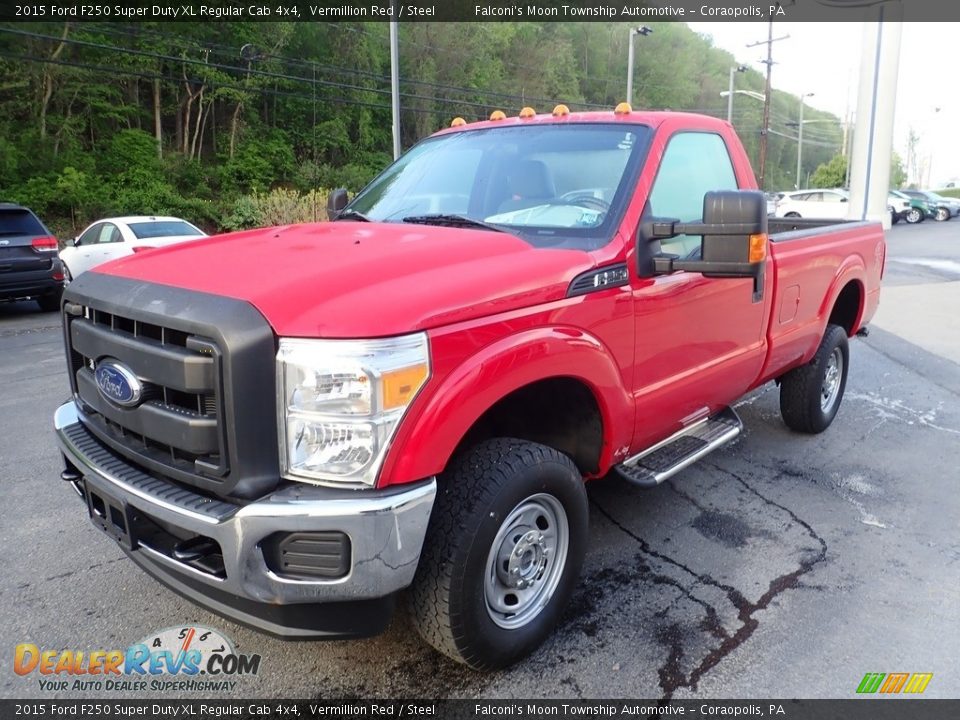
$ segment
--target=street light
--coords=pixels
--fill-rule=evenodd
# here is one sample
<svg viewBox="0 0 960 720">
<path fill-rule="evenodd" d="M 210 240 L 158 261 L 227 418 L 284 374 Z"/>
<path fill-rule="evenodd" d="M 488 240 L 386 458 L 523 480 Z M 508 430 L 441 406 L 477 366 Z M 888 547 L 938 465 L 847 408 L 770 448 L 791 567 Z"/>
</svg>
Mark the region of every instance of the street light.
<svg viewBox="0 0 960 720">
<path fill-rule="evenodd" d="M 796 189 L 800 190 L 801 174 L 802 150 L 804 119 L 803 121 L 804 105 L 804 98 L 814 96 L 813 92 L 800 95 L 799 117 L 798 128 L 798 147 L 797 154 L 796 177 Z"/>
<path fill-rule="evenodd" d="M 639 35 L 646 36 L 652 33 L 653 29 L 645 25 L 635 28 L 631 28 L 629 32 L 628 55 L 627 92 L 627 102 L 632 105 L 633 101 L 633 78 L 634 56 L 634 36 Z"/>
<path fill-rule="evenodd" d="M 765 100 L 765 94 L 754 91 L 748 90 L 735 90 L 733 94 L 739 94 L 748 96 L 756 99 L 762 102 L 766 101 Z M 730 93 L 727 91 L 722 91 L 719 93 L 721 97 L 728 97 Z"/>
<path fill-rule="evenodd" d="M 734 90 L 734 81 L 735 73 L 742 73 L 747 71 L 748 67 L 744 65 L 742 65 L 735 67 L 731 67 L 729 73 L 729 86 L 728 95 L 727 118 L 728 123 L 732 123 L 733 100 Z"/>
</svg>

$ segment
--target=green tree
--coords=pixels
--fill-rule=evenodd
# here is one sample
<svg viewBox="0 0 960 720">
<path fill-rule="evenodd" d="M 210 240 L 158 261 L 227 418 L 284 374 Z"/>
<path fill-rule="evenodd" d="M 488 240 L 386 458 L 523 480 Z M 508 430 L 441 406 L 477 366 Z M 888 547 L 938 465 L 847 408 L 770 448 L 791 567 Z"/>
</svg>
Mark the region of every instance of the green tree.
<svg viewBox="0 0 960 720">
<path fill-rule="evenodd" d="M 811 186 L 818 188 L 836 188 L 843 187 L 846 181 L 847 160 L 844 156 L 837 154 L 829 162 L 822 164 L 816 169 L 811 177 Z"/>
</svg>

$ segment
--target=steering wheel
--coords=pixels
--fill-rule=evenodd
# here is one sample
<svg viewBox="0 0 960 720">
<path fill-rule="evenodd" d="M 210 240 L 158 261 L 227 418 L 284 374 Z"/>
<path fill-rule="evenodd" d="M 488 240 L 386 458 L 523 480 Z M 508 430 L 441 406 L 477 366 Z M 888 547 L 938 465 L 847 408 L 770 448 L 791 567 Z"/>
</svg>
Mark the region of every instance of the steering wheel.
<svg viewBox="0 0 960 720">
<path fill-rule="evenodd" d="M 610 203 L 593 195 L 592 193 L 580 191 L 565 194 L 561 198 L 564 205 L 579 205 L 603 212 L 609 211 L 610 207 Z"/>
</svg>

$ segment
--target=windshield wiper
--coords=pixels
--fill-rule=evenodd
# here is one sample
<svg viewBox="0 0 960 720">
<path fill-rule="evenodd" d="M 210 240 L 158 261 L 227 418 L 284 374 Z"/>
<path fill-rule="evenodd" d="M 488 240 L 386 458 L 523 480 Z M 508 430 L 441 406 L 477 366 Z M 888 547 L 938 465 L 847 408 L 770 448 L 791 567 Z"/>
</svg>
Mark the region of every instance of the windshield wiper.
<svg viewBox="0 0 960 720">
<path fill-rule="evenodd" d="M 347 209 L 341 211 L 333 221 L 345 220 L 349 220 L 365 222 L 370 222 L 370 219 L 362 213 L 351 209 Z"/>
<path fill-rule="evenodd" d="M 404 223 L 422 224 L 454 227 L 475 228 L 484 229 L 496 232 L 507 232 L 504 228 L 477 220 L 465 216 L 454 214 L 444 214 L 433 214 L 409 216 L 403 218 Z"/>
</svg>

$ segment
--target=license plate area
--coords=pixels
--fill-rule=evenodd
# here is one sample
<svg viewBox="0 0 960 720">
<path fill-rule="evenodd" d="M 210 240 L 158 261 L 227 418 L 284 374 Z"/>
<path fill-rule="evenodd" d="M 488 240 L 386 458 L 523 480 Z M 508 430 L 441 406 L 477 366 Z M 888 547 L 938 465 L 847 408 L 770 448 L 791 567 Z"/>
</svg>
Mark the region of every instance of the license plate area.
<svg viewBox="0 0 960 720">
<path fill-rule="evenodd" d="M 132 551 L 138 548 L 134 519 L 134 513 L 131 507 L 105 489 L 97 482 L 85 477 L 84 482 L 84 488 L 89 516 L 94 525 L 111 537 L 126 549 Z"/>
</svg>

